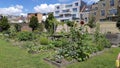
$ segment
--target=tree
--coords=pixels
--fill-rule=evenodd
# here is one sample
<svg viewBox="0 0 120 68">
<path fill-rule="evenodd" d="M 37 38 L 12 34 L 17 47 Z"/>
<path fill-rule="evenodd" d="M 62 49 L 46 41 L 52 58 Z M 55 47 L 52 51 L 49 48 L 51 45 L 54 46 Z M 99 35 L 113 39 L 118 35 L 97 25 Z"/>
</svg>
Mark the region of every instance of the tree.
<svg viewBox="0 0 120 68">
<path fill-rule="evenodd" d="M 51 12 L 48 16 L 48 17 L 45 22 L 44 25 L 45 23 L 45 27 L 48 32 L 52 34 L 55 32 L 58 24 L 58 22 L 55 18 Z"/>
<path fill-rule="evenodd" d="M 38 21 L 37 17 L 34 16 L 30 18 L 30 22 L 29 25 L 32 29 L 32 31 L 36 30 L 37 29 L 39 24 Z"/>
<path fill-rule="evenodd" d="M 92 16 L 89 21 L 87 25 L 91 28 L 94 28 L 96 26 L 95 17 Z"/>
<path fill-rule="evenodd" d="M 1 31 L 5 31 L 9 29 L 10 28 L 10 24 L 8 23 L 8 19 L 6 17 L 2 17 L 0 20 L 0 27 Z"/>
</svg>

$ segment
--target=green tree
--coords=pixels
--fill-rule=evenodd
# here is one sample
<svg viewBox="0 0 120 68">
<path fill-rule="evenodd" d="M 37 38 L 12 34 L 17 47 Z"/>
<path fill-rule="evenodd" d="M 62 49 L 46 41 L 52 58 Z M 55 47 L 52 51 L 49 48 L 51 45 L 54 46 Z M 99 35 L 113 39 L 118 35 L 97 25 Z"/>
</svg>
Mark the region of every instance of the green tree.
<svg viewBox="0 0 120 68">
<path fill-rule="evenodd" d="M 53 13 L 50 13 L 48 16 L 48 17 L 45 22 L 44 25 L 45 23 L 45 27 L 48 32 L 52 34 L 55 32 L 58 24 L 58 22 L 53 15 Z"/>
<path fill-rule="evenodd" d="M 5 31 L 9 29 L 10 28 L 10 24 L 8 23 L 8 19 L 6 17 L 2 17 L 0 21 L 0 29 L 3 31 Z"/>
<path fill-rule="evenodd" d="M 30 18 L 30 22 L 29 25 L 32 29 L 32 31 L 36 30 L 37 29 L 39 24 L 38 21 L 37 17 L 34 16 Z"/>
<path fill-rule="evenodd" d="M 92 16 L 89 20 L 88 24 L 87 25 L 91 28 L 95 28 L 96 24 L 95 17 Z"/>
</svg>

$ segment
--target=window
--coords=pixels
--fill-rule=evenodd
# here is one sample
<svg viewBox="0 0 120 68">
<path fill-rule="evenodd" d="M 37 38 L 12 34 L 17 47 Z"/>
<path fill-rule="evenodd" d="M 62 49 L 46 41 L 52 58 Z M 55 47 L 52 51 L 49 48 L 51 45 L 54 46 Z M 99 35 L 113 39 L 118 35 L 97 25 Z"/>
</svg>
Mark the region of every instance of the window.
<svg viewBox="0 0 120 68">
<path fill-rule="evenodd" d="M 110 6 L 114 6 L 114 0 L 110 0 Z"/>
<path fill-rule="evenodd" d="M 72 5 L 67 5 L 64 7 L 68 8 L 73 6 Z"/>
<path fill-rule="evenodd" d="M 105 3 L 102 3 L 102 6 L 105 7 Z"/>
<path fill-rule="evenodd" d="M 56 14 L 60 13 L 58 12 L 60 11 L 55 11 Z"/>
<path fill-rule="evenodd" d="M 75 6 L 78 6 L 78 3 L 75 3 Z"/>
<path fill-rule="evenodd" d="M 117 15 L 117 9 L 111 9 L 110 11 L 109 9 L 109 14 L 112 15 Z"/>
<path fill-rule="evenodd" d="M 35 16 L 37 16 L 37 13 L 35 13 Z"/>
<path fill-rule="evenodd" d="M 80 14 L 80 17 L 82 21 L 83 19 L 83 14 Z"/>
<path fill-rule="evenodd" d="M 85 19 L 85 22 L 89 21 L 88 20 L 87 16 Z"/>
<path fill-rule="evenodd" d="M 60 16 L 55 16 L 55 18 L 60 18 Z"/>
<path fill-rule="evenodd" d="M 60 7 L 58 6 L 55 8 L 60 9 Z"/>
<path fill-rule="evenodd" d="M 98 10 L 98 7 L 95 7 L 94 10 Z"/>
<path fill-rule="evenodd" d="M 96 12 L 92 13 L 95 15 L 96 15 Z"/>
<path fill-rule="evenodd" d="M 69 12 L 71 10 L 68 9 L 66 10 L 62 10 L 62 12 Z"/>
<path fill-rule="evenodd" d="M 105 16 L 105 10 L 101 10 L 101 16 Z"/>
<path fill-rule="evenodd" d="M 77 8 L 73 8 L 73 12 L 77 12 Z"/>
<path fill-rule="evenodd" d="M 72 14 L 73 17 L 76 17 L 76 14 Z"/>
</svg>

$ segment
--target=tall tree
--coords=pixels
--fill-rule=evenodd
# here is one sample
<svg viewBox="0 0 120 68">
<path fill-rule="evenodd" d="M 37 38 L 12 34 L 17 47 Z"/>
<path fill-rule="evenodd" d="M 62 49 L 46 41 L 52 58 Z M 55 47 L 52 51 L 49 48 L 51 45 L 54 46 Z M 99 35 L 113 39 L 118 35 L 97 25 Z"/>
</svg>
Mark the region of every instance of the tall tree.
<svg viewBox="0 0 120 68">
<path fill-rule="evenodd" d="M 48 17 L 45 22 L 44 25 L 45 23 L 45 27 L 48 32 L 52 34 L 55 32 L 58 24 L 58 22 L 53 15 L 53 13 L 50 13 L 48 16 Z"/>
<path fill-rule="evenodd" d="M 36 30 L 39 26 L 38 20 L 37 17 L 34 16 L 30 18 L 30 22 L 29 25 L 32 29 L 32 31 Z"/>
<path fill-rule="evenodd" d="M 0 27 L 1 31 L 5 31 L 9 29 L 10 28 L 10 24 L 8 23 L 8 19 L 5 17 L 1 17 L 0 22 Z"/>
</svg>

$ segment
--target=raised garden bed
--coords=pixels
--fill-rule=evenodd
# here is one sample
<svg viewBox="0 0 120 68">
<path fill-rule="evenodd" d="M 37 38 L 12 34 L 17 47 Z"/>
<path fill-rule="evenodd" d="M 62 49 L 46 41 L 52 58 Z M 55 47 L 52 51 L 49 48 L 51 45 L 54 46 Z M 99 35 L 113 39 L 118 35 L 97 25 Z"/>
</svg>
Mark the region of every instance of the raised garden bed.
<svg viewBox="0 0 120 68">
<path fill-rule="evenodd" d="M 51 64 L 56 66 L 60 68 L 63 67 L 64 67 L 70 64 L 78 62 L 78 61 L 74 59 L 75 60 L 69 61 L 68 61 L 64 59 L 60 60 L 62 61 L 60 62 L 53 60 L 52 60 L 48 58 L 45 58 L 43 59 L 49 63 L 51 63 Z M 90 57 L 91 58 L 98 55 L 102 54 L 104 52 L 109 50 L 109 48 L 105 48 L 104 50 L 91 54 Z"/>
<path fill-rule="evenodd" d="M 48 58 L 44 58 L 44 60 L 60 68 L 65 66 L 69 64 L 71 64 L 77 62 L 76 60 L 68 61 L 64 59 L 61 60 L 61 62 L 57 61 L 54 61 Z"/>
</svg>

